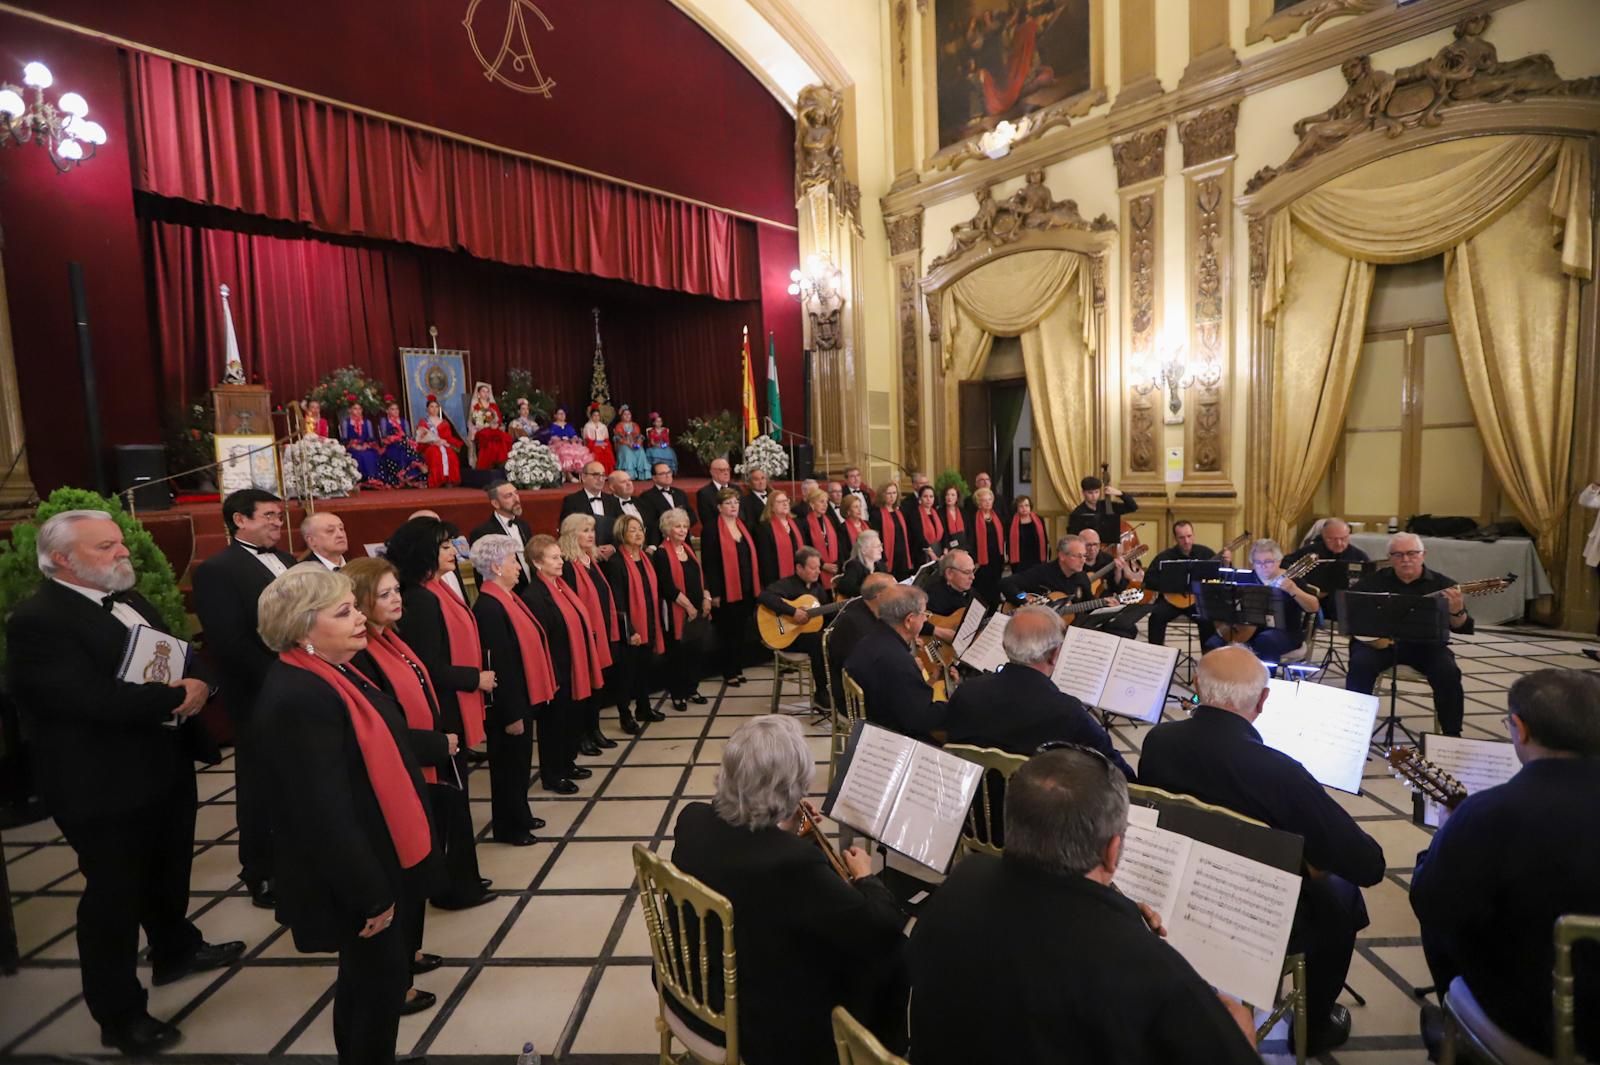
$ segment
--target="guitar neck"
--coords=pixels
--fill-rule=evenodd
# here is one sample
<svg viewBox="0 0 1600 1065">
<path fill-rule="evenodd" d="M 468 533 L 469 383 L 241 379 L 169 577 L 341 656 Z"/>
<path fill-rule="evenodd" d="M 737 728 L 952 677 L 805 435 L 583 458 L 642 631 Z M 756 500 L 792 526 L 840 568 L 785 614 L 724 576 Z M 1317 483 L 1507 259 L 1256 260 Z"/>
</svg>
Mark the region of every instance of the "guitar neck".
<svg viewBox="0 0 1600 1065">
<path fill-rule="evenodd" d="M 1063 615 L 1075 614 L 1088 612 L 1117 603 L 1116 597 L 1103 597 L 1076 603 L 1070 603 L 1055 607 L 1057 613 Z"/>
</svg>

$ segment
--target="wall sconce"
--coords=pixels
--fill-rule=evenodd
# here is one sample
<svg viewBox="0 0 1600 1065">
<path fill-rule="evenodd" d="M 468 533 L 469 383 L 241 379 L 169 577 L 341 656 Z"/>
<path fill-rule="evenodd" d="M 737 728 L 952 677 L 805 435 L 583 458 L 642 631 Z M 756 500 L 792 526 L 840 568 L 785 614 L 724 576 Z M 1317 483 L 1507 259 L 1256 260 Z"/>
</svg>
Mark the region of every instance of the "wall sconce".
<svg viewBox="0 0 1600 1065">
<path fill-rule="evenodd" d="M 1197 365 L 1187 362 L 1182 345 L 1162 346 L 1162 354 L 1152 357 L 1148 352 L 1137 355 L 1129 369 L 1129 385 L 1142 397 L 1160 388 L 1165 390 L 1167 398 L 1167 412 L 1164 418 L 1165 425 L 1181 424 L 1183 420 L 1182 407 L 1183 391 L 1197 383 L 1205 387 L 1214 387 L 1220 379 L 1220 366 L 1212 361 Z"/>
<path fill-rule="evenodd" d="M 97 147 L 106 142 L 106 132 L 100 124 L 86 118 L 89 109 L 86 100 L 76 92 L 63 93 L 54 105 L 44 100 L 44 90 L 52 86 L 54 79 L 50 70 L 42 63 L 35 61 L 24 65 L 23 84 L 33 92 L 31 105 L 24 97 L 25 90 L 8 83 L 0 83 L 0 147 L 33 143 L 45 148 L 51 161 L 62 173 L 94 156 Z"/>
<path fill-rule="evenodd" d="M 798 299 L 804 307 L 814 306 L 824 312 L 834 310 L 845 302 L 842 294 L 843 282 L 842 273 L 827 256 L 813 255 L 807 258 L 804 268 L 791 271 L 791 282 L 787 290 L 789 295 Z"/>
</svg>

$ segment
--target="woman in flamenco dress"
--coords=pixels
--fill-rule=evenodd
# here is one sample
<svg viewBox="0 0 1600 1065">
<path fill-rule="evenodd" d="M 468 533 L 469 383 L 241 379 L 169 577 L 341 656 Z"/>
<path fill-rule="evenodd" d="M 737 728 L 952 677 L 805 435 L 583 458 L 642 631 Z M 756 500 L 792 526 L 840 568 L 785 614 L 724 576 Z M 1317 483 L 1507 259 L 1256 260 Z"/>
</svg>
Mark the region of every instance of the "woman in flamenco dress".
<svg viewBox="0 0 1600 1065">
<path fill-rule="evenodd" d="M 532 416 L 530 400 L 526 397 L 521 397 L 516 400 L 516 416 L 509 421 L 506 427 L 514 439 L 527 438 L 537 438 L 540 430 L 537 419 Z"/>
<path fill-rule="evenodd" d="M 378 421 L 376 431 L 377 441 L 381 449 L 379 466 L 381 479 L 392 487 L 417 487 L 427 483 L 427 468 L 410 442 L 411 436 L 409 425 L 401 415 L 398 403 L 390 396 L 385 396 L 386 405 L 384 416 Z"/>
<path fill-rule="evenodd" d="M 358 466 L 362 485 L 368 487 L 384 487 L 380 474 L 380 450 L 373 425 L 358 402 L 351 402 L 339 425 L 339 439 Z"/>
<path fill-rule="evenodd" d="M 567 413 L 564 407 L 557 407 L 553 414 L 553 421 L 546 431 L 547 445 L 555 455 L 564 474 L 572 481 L 577 481 L 584 465 L 593 460 L 593 455 L 579 438 L 578 430 L 568 421 Z"/>
<path fill-rule="evenodd" d="M 624 403 L 619 410 L 619 420 L 614 427 L 613 436 L 618 468 L 629 474 L 635 481 L 646 481 L 650 475 L 650 464 L 646 456 L 644 445 L 645 441 L 642 427 L 633 419 L 630 407 Z"/>
<path fill-rule="evenodd" d="M 645 433 L 647 445 L 646 456 L 652 472 L 656 463 L 666 463 L 675 475 L 678 471 L 678 458 L 670 442 L 670 430 L 665 426 L 661 414 L 653 411 L 650 415 L 650 426 Z"/>
<path fill-rule="evenodd" d="M 426 416 L 417 423 L 416 440 L 428 471 L 427 484 L 429 488 L 460 484 L 461 479 L 460 449 L 465 445 L 450 421 L 443 414 L 437 398 L 430 393 L 427 397 Z"/>
<path fill-rule="evenodd" d="M 604 422 L 600 404 L 592 403 L 589 409 L 588 420 L 582 430 L 583 440 L 593 454 L 593 460 L 601 463 L 608 476 L 617 466 L 611 443 L 611 432 Z"/>
<path fill-rule="evenodd" d="M 476 385 L 473 403 L 469 410 L 469 438 L 474 446 L 476 468 L 480 470 L 492 469 L 503 465 L 509 454 L 512 442 L 510 434 L 504 430 L 500 409 L 493 399 L 491 386 L 483 381 Z"/>
</svg>

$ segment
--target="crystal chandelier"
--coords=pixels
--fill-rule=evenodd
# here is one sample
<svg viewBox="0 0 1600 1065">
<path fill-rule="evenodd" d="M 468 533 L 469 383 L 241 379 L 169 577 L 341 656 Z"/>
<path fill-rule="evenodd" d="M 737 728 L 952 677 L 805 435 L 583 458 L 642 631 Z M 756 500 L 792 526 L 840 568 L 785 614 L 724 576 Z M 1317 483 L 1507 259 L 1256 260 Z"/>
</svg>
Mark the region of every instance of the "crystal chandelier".
<svg viewBox="0 0 1600 1065">
<path fill-rule="evenodd" d="M 24 90 L 8 83 L 0 83 L 0 147 L 35 143 L 46 149 L 49 158 L 59 171 L 63 172 L 93 157 L 97 147 L 106 142 L 106 132 L 100 124 L 86 118 L 89 109 L 86 100 L 76 92 L 63 93 L 54 105 L 44 99 L 44 91 L 52 86 L 54 79 L 49 69 L 41 62 L 26 63 L 23 73 Z M 32 103 L 25 100 L 26 89 L 32 89 Z"/>
</svg>

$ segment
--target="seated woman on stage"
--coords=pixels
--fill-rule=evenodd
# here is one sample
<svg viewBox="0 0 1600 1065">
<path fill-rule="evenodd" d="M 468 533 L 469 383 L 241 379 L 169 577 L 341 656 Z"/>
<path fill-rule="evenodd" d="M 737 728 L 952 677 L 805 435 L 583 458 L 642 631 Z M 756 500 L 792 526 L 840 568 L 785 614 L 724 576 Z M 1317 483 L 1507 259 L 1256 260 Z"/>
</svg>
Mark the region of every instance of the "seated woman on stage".
<svg viewBox="0 0 1600 1065">
<path fill-rule="evenodd" d="M 843 522 L 843 535 L 842 550 L 853 551 L 858 538 L 863 532 L 871 531 L 871 525 L 867 519 L 865 502 L 860 495 L 847 494 L 842 497 L 839 507 Z"/>
<path fill-rule="evenodd" d="M 428 471 L 427 486 L 431 488 L 460 484 L 461 479 L 461 465 L 460 450 L 465 445 L 448 418 L 444 416 L 437 398 L 430 394 L 426 400 L 426 414 L 417 424 L 415 438 Z"/>
<path fill-rule="evenodd" d="M 900 497 L 898 484 L 891 481 L 882 486 L 871 514 L 871 527 L 878 532 L 883 542 L 884 558 L 889 571 L 900 581 L 910 576 L 914 568 L 909 537 L 904 515 L 900 507 Z"/>
<path fill-rule="evenodd" d="M 547 430 L 548 444 L 560 464 L 562 471 L 570 481 L 576 482 L 584 465 L 595 459 L 589 448 L 579 439 L 578 430 L 569 423 L 566 409 L 558 406 L 553 414 L 553 420 Z"/>
<path fill-rule="evenodd" d="M 660 596 L 666 605 L 669 615 L 665 629 L 667 651 L 665 669 L 667 690 L 675 711 L 686 711 L 688 702 L 704 704 L 709 700 L 698 692 L 698 682 L 702 673 L 701 665 L 710 643 L 711 596 L 706 587 L 700 561 L 689 541 L 690 514 L 682 508 L 673 508 L 660 516 L 663 541 L 652 557 Z"/>
<path fill-rule="evenodd" d="M 742 1060 L 763 1065 L 806 1065 L 833 1060 L 830 1011 L 841 1004 L 889 1044 L 903 1050 L 905 991 L 902 928 L 906 922 L 890 891 L 872 873 L 871 855 L 857 846 L 840 855 L 853 879 L 838 876 L 813 841 L 799 838 L 799 808 L 810 787 L 814 761 L 800 726 L 791 718 L 779 715 L 754 717 L 735 731 L 724 748 L 714 799 L 687 805 L 674 826 L 673 863 L 729 899 L 737 916 L 734 935 L 739 964 L 739 1045 Z M 707 928 L 706 949 L 720 957 L 720 928 Z M 707 998 L 720 1009 L 721 983 L 712 982 Z M 685 929 L 684 941 L 698 945 L 698 928 Z M 714 1034 L 686 1016 L 685 1022 L 708 1037 Z M 710 979 L 720 979 L 720 967 L 712 963 Z"/>
<path fill-rule="evenodd" d="M 838 533 L 828 512 L 830 500 L 828 493 L 820 488 L 815 488 L 806 496 L 807 512 L 801 524 L 802 535 L 807 545 L 817 549 L 822 559 L 822 581 L 825 589 L 831 590 L 839 572 L 840 549 Z"/>
<path fill-rule="evenodd" d="M 788 494 L 778 489 L 769 491 L 767 502 L 755 533 L 761 583 L 764 586 L 794 574 L 794 553 L 805 545 L 798 523 L 793 519 Z"/>
<path fill-rule="evenodd" d="M 592 461 L 599 461 L 607 477 L 616 467 L 616 458 L 612 447 L 610 431 L 603 421 L 602 411 L 597 403 L 590 403 L 588 420 L 582 428 L 581 435 L 584 442 L 593 455 Z"/>
<path fill-rule="evenodd" d="M 303 435 L 316 435 L 326 438 L 329 434 L 329 427 L 326 418 L 322 417 L 320 401 L 313 399 L 307 399 L 303 405 Z"/>
<path fill-rule="evenodd" d="M 647 446 L 646 455 L 650 468 L 653 469 L 656 463 L 666 463 L 675 475 L 678 471 L 678 458 L 670 442 L 671 438 L 669 429 L 665 426 L 661 415 L 657 412 L 650 412 L 650 426 L 645 432 Z"/>
<path fill-rule="evenodd" d="M 359 467 L 362 485 L 382 487 L 383 483 L 380 477 L 380 449 L 372 423 L 365 417 L 365 413 L 359 403 L 351 403 L 339 426 L 339 439 Z"/>
<path fill-rule="evenodd" d="M 531 412 L 531 403 L 527 397 L 519 397 L 516 401 L 516 415 L 507 424 L 507 428 L 513 438 L 513 443 L 516 439 L 527 438 L 535 438 L 539 432 L 539 425 Z"/>
<path fill-rule="evenodd" d="M 1050 546 L 1044 523 L 1034 512 L 1031 497 L 1020 494 L 1014 501 L 1014 511 L 1009 524 L 1007 555 L 1011 562 L 1014 573 L 1050 560 Z"/>
<path fill-rule="evenodd" d="M 1262 585 L 1275 590 L 1274 601 L 1283 600 L 1285 626 L 1281 628 L 1230 625 L 1222 622 L 1216 623 L 1217 634 L 1204 642 L 1207 651 L 1233 643 L 1245 644 L 1261 659 L 1273 663 L 1285 652 L 1300 647 L 1304 641 L 1305 613 L 1317 611 L 1319 604 L 1317 597 L 1282 575 L 1281 564 L 1284 552 L 1274 539 L 1259 539 L 1252 544 L 1250 550 L 1251 573 L 1236 572 L 1232 583 L 1243 585 Z"/>
<path fill-rule="evenodd" d="M 408 425 L 401 415 L 398 403 L 391 401 L 387 402 L 384 415 L 377 424 L 377 442 L 381 448 L 379 462 L 380 475 L 385 484 L 395 487 L 405 486 L 418 487 L 427 482 L 427 468 L 410 443 L 411 433 Z"/>
<path fill-rule="evenodd" d="M 612 440 L 617 462 L 616 468 L 628 473 L 634 480 L 642 483 L 649 479 L 651 466 L 645 452 L 643 428 L 633 419 L 631 409 L 626 403 L 619 407 L 619 419 L 613 428 Z"/>
<path fill-rule="evenodd" d="M 835 595 L 845 599 L 859 597 L 862 583 L 869 574 L 877 572 L 889 573 L 885 560 L 882 539 L 876 531 L 868 529 L 858 535 L 850 557 L 835 584 Z"/>
<path fill-rule="evenodd" d="M 473 446 L 475 456 L 475 468 L 481 470 L 491 469 L 503 465 L 508 456 L 512 441 L 511 437 L 502 426 L 502 417 L 498 404 L 494 402 L 491 387 L 487 382 L 480 382 L 475 386 L 474 399 L 469 410 L 469 440 Z"/>
</svg>

